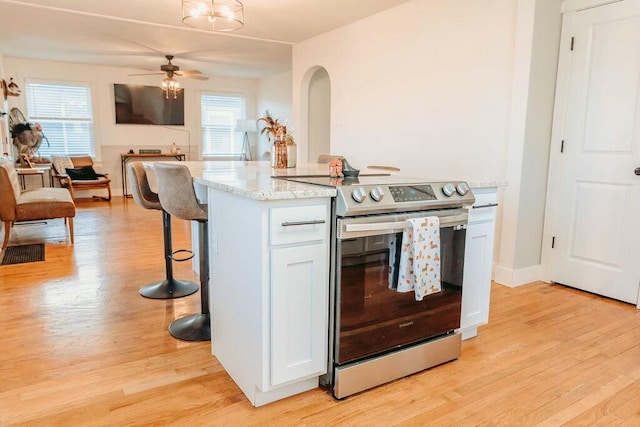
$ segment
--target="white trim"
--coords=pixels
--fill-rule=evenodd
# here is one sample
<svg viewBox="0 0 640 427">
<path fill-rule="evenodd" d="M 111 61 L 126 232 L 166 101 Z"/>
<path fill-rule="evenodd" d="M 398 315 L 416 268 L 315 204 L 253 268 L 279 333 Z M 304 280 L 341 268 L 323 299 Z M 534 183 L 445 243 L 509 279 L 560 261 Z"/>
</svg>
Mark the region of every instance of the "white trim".
<svg viewBox="0 0 640 427">
<path fill-rule="evenodd" d="M 570 46 L 575 16 L 575 12 L 563 14 L 559 60 L 556 85 L 556 94 L 554 104 L 547 186 L 547 192 L 541 256 L 542 276 L 545 281 L 551 280 L 552 264 L 552 239 L 555 233 L 559 201 L 558 197 L 561 174 L 562 158 L 560 154 L 561 143 L 564 138 L 565 116 L 568 105 L 569 89 L 568 81 L 571 62 Z"/>
<path fill-rule="evenodd" d="M 516 270 L 514 270 L 504 267 L 498 266 L 494 266 L 494 276 L 493 280 L 498 284 L 510 287 L 516 287 L 538 281 L 542 280 L 542 264 L 531 266 Z"/>
<path fill-rule="evenodd" d="M 625 0 L 563 0 L 561 7 L 561 13 L 578 11 L 596 7 L 612 3 L 620 2 Z"/>
</svg>

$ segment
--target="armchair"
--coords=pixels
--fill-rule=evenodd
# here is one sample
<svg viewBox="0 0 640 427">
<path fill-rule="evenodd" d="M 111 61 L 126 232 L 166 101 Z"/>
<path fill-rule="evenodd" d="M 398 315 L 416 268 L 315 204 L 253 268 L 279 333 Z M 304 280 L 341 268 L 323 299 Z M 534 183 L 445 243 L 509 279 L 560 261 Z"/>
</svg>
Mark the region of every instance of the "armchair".
<svg viewBox="0 0 640 427">
<path fill-rule="evenodd" d="M 92 196 L 98 198 L 109 201 L 111 198 L 111 192 L 110 179 L 107 174 L 95 173 L 93 168 L 94 164 L 93 159 L 89 156 L 71 156 L 51 155 L 53 178 L 58 180 L 61 187 L 68 189 L 75 200 L 75 191 L 80 190 L 84 190 L 103 189 L 107 190 L 107 197 L 99 196 Z"/>
<path fill-rule="evenodd" d="M 74 243 L 73 219 L 75 215 L 75 205 L 68 190 L 60 188 L 39 188 L 34 190 L 22 191 L 19 182 L 17 172 L 12 161 L 6 160 L 0 160 L 0 220 L 4 222 L 5 234 L 2 249 L 6 248 L 8 244 L 12 227 L 16 221 L 44 220 L 63 217 L 69 228 L 70 242 Z"/>
</svg>

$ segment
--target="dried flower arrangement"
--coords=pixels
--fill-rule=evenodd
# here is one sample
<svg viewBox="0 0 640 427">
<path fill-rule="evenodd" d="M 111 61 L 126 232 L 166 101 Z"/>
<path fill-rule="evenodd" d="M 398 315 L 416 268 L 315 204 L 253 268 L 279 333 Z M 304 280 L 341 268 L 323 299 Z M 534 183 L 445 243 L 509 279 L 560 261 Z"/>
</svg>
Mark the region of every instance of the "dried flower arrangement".
<svg viewBox="0 0 640 427">
<path fill-rule="evenodd" d="M 295 166 L 295 155 L 287 156 L 287 145 L 295 147 L 295 144 L 292 136 L 289 132 L 287 126 L 278 119 L 274 119 L 269 111 L 266 111 L 265 116 L 257 119 L 263 122 L 267 125 L 261 129 L 260 134 L 267 134 L 268 140 L 273 143 L 272 152 L 272 166 L 276 168 L 283 168 Z"/>
</svg>

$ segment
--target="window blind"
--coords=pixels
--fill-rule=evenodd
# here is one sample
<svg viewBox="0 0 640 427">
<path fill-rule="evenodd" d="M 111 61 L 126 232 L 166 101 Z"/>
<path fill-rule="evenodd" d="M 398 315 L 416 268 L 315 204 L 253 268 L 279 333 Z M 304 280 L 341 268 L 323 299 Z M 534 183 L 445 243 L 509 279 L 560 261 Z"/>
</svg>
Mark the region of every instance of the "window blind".
<svg viewBox="0 0 640 427">
<path fill-rule="evenodd" d="M 30 122 L 37 122 L 42 126 L 43 132 L 48 141 L 44 141 L 37 152 L 41 156 L 48 156 L 52 154 L 84 154 L 95 155 L 95 147 L 93 133 L 93 118 L 90 86 L 82 84 L 63 84 L 27 83 L 26 87 L 27 109 Z"/>
<path fill-rule="evenodd" d="M 203 94 L 201 98 L 202 129 L 203 157 L 226 157 L 239 156 L 242 150 L 243 137 L 243 133 L 235 130 L 237 120 L 245 118 L 245 99 L 241 96 L 230 96 Z"/>
</svg>

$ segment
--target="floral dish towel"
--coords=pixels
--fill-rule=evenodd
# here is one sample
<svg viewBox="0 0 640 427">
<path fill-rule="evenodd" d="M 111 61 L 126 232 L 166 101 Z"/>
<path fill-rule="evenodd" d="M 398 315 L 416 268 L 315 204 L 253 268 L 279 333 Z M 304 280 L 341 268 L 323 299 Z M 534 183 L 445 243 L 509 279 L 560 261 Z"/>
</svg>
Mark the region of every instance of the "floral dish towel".
<svg viewBox="0 0 640 427">
<path fill-rule="evenodd" d="M 397 292 L 405 292 L 414 291 L 416 301 L 422 301 L 424 297 L 441 291 L 440 262 L 440 226 L 438 217 L 426 217 L 424 218 L 412 218 L 408 220 L 411 227 L 406 229 L 403 234 L 400 258 L 399 274 Z"/>
</svg>

